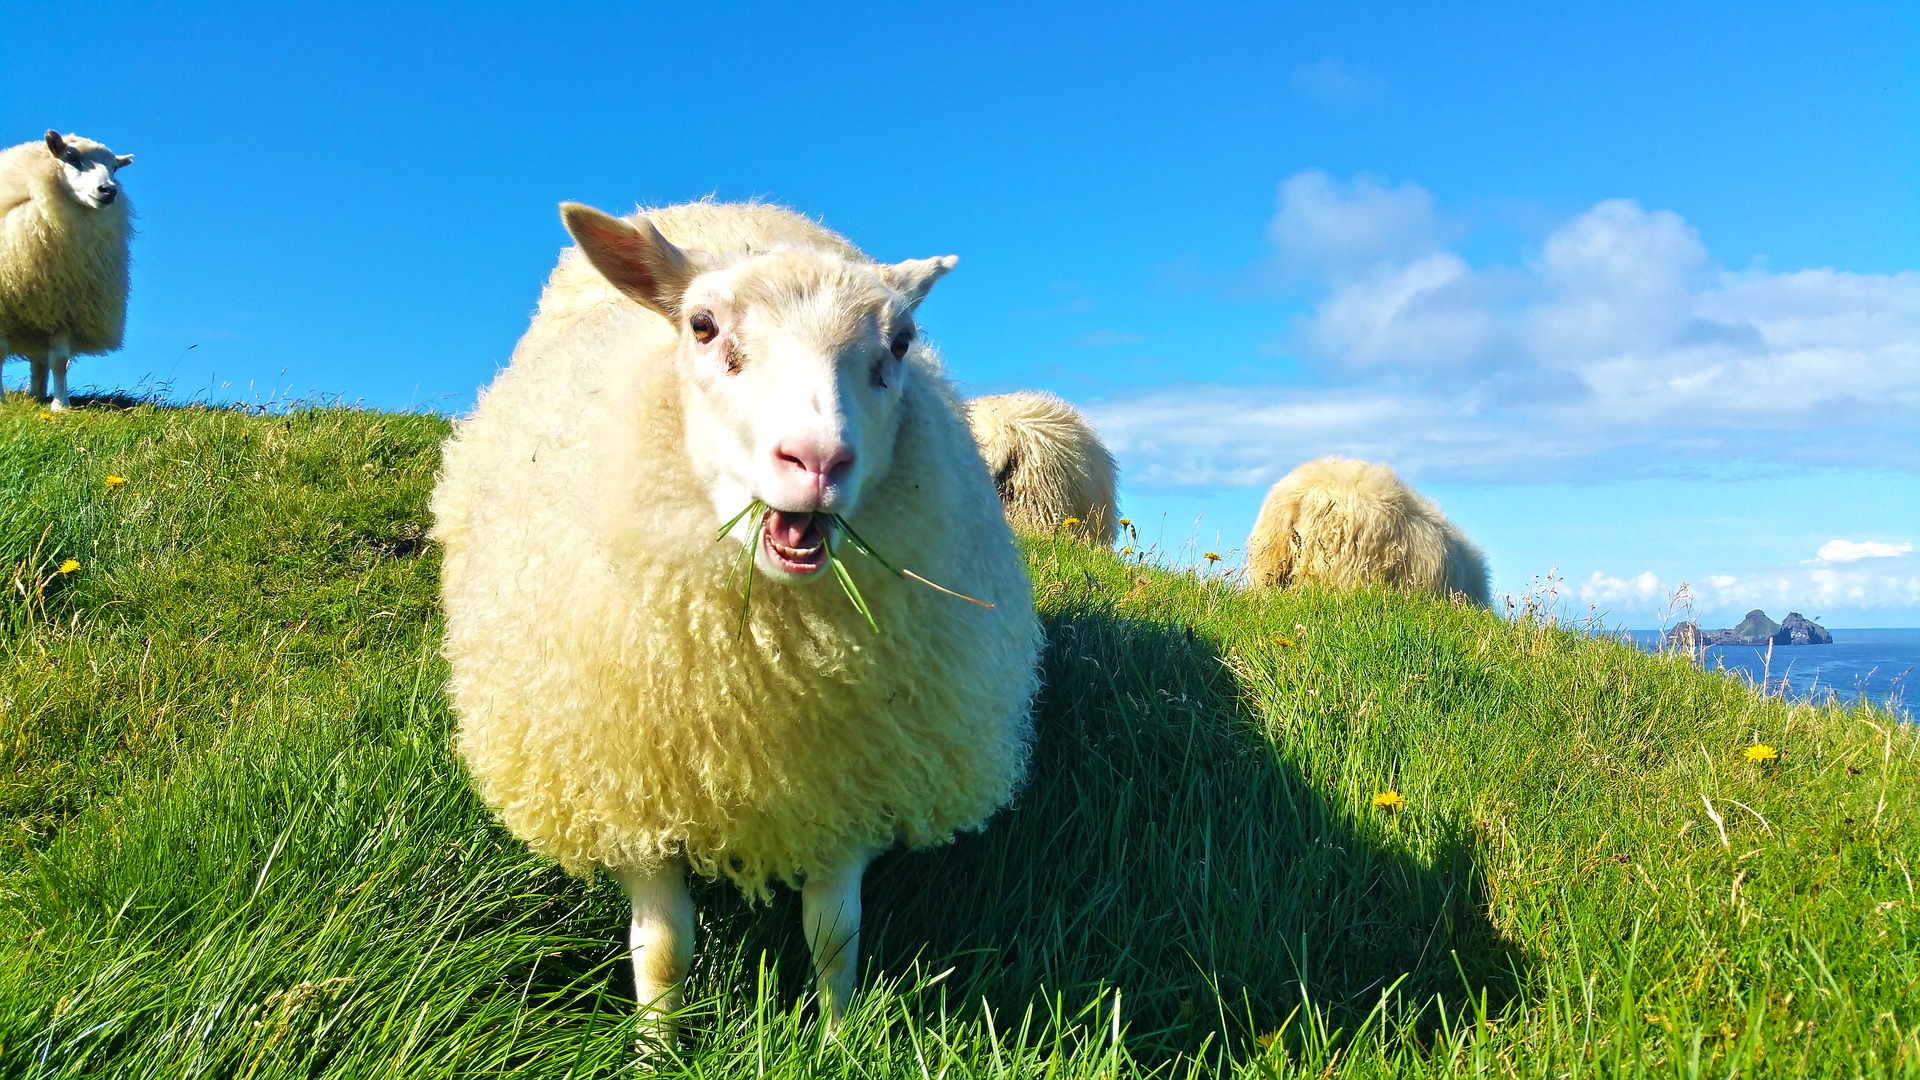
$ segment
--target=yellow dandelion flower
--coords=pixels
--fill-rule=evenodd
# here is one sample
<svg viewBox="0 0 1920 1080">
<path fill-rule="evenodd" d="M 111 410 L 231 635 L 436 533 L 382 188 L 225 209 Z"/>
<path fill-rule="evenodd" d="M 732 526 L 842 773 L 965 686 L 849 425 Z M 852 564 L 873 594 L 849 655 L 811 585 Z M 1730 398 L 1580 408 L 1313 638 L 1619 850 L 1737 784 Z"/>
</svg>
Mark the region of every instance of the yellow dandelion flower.
<svg viewBox="0 0 1920 1080">
<path fill-rule="evenodd" d="M 1204 553 L 1204 558 L 1211 563 L 1220 561 L 1222 557 L 1219 553 L 1210 551 Z"/>
<path fill-rule="evenodd" d="M 82 568 L 82 564 L 78 560 L 68 559 L 61 563 L 58 569 L 58 573 L 62 575 L 67 575 L 77 572 Z"/>
<path fill-rule="evenodd" d="M 1062 526 L 1066 528 L 1073 528 L 1077 527 L 1081 524 L 1081 520 L 1076 517 L 1067 517 L 1062 522 Z"/>
<path fill-rule="evenodd" d="M 55 420 L 55 414 L 47 411 L 42 411 L 37 415 L 36 420 L 44 422 L 49 422 Z"/>
<path fill-rule="evenodd" d="M 1126 555 L 1132 554 L 1134 550 L 1131 546 L 1126 546 L 1121 549 L 1121 554 Z"/>
<path fill-rule="evenodd" d="M 1775 761 L 1780 757 L 1779 750 L 1769 745 L 1760 743 L 1748 747 L 1744 752 L 1745 760 L 1751 763 L 1760 764 Z"/>
<path fill-rule="evenodd" d="M 1371 800 L 1373 807 L 1391 812 L 1398 810 L 1404 806 L 1407 800 L 1395 790 L 1390 789 L 1374 796 Z"/>
<path fill-rule="evenodd" d="M 1254 1040 L 1257 1046 L 1263 1051 L 1270 1050 L 1279 1039 L 1281 1034 L 1279 1030 L 1257 1035 Z"/>
<path fill-rule="evenodd" d="M 1117 524 L 1123 527 L 1131 528 L 1133 524 L 1129 518 L 1118 518 Z"/>
<path fill-rule="evenodd" d="M 1272 639 L 1275 645 L 1282 648 L 1289 648 L 1293 647 L 1297 644 L 1293 639 L 1281 634 L 1275 634 Z"/>
<path fill-rule="evenodd" d="M 127 483 L 127 478 L 117 475 L 110 474 L 105 477 L 105 486 L 107 490 L 111 491 L 120 487 Z"/>
</svg>

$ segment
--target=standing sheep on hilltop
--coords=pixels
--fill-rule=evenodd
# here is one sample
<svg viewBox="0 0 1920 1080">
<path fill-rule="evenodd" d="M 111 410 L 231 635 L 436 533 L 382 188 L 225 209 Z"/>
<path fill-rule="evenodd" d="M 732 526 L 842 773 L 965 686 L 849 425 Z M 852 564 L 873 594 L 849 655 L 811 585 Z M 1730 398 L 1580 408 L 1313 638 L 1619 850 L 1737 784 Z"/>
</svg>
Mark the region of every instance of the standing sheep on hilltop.
<svg viewBox="0 0 1920 1080">
<path fill-rule="evenodd" d="M 1117 526 L 1115 463 L 1112 456 L 1087 419 L 1065 401 L 1051 394 L 1017 392 L 974 399 L 968 406 L 970 424 L 1011 523 L 1019 527 L 1045 532 L 1060 528 L 1066 520 L 1079 522 L 1069 529 L 1084 538 L 1109 546 L 1115 541 Z"/>
<path fill-rule="evenodd" d="M 607 867 L 632 899 L 631 952 L 646 1044 L 666 1042 L 694 944 L 687 870 L 764 895 L 772 881 L 801 886 L 803 921 L 829 1026 L 845 1013 L 856 980 L 863 869 L 891 844 L 935 845 L 978 826 L 1009 799 L 1024 775 L 1041 638 L 1028 577 L 951 385 L 915 328 L 915 311 L 953 257 L 877 265 L 828 230 L 781 208 L 701 202 L 614 218 L 573 203 L 562 212 L 578 247 L 564 254 L 511 361 L 448 443 L 434 500 L 459 747 L 486 801 L 516 835 L 576 873 Z M 878 559 L 977 597 L 971 604 L 895 574 Z M 823 576 L 853 580 L 865 610 Z"/>
<path fill-rule="evenodd" d="M 1327 456 L 1302 465 L 1276 483 L 1267 496 L 1248 542 L 1248 573 L 1255 586 L 1280 586 L 1308 582 L 1344 589 L 1383 584 L 1446 595 L 1457 592 L 1483 607 L 1489 604 L 1488 570 L 1483 555 L 1434 503 L 1410 489 L 1388 465 Z"/>
<path fill-rule="evenodd" d="M 31 364 L 31 393 L 42 401 L 49 400 L 48 375 L 52 375 L 51 408 L 68 407 L 67 372 L 71 356 L 113 351 L 122 344 L 129 279 L 130 206 L 114 175 L 134 160 L 87 138 L 48 131 L 42 140 L 0 150 L 0 365 L 11 355 L 25 356 Z"/>
</svg>

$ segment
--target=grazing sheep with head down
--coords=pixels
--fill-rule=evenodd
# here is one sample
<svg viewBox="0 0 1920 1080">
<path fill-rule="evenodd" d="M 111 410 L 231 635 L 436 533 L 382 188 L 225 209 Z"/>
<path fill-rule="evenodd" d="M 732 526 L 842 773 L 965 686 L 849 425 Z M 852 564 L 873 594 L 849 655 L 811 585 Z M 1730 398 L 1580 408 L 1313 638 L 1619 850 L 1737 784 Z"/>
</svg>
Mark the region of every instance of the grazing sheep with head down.
<svg viewBox="0 0 1920 1080">
<path fill-rule="evenodd" d="M 131 165 L 132 155 L 117 155 L 96 141 L 48 130 L 43 139 L 0 151 L 0 365 L 10 355 L 26 356 L 31 366 L 31 392 L 37 399 L 49 400 L 48 377 L 52 376 L 51 405 L 55 410 L 68 407 L 67 374 L 71 356 L 116 350 L 122 343 L 129 279 L 130 206 L 116 178 L 117 171 Z"/>
<path fill-rule="evenodd" d="M 1341 589 L 1384 584 L 1447 595 L 1456 592 L 1485 607 L 1489 602 L 1488 570 L 1483 555 L 1433 503 L 1408 487 L 1388 465 L 1328 456 L 1302 465 L 1277 482 L 1267 495 L 1248 542 L 1248 572 L 1257 586 L 1283 586 L 1306 581 Z"/>
<path fill-rule="evenodd" d="M 1021 528 L 1050 532 L 1071 518 L 1079 522 L 1070 529 L 1087 539 L 1111 546 L 1116 536 L 1115 462 L 1086 417 L 1057 396 L 1032 391 L 975 398 L 968 406 L 970 423 L 1010 521 Z"/>
<path fill-rule="evenodd" d="M 484 798 L 517 836 L 577 873 L 607 867 L 631 895 L 631 952 L 648 1043 L 666 1039 L 692 949 L 693 918 L 685 872 L 728 877 L 753 896 L 777 881 L 802 886 L 803 919 L 829 1025 L 845 1013 L 855 980 L 862 871 L 890 844 L 934 845 L 981 824 L 1011 797 L 1025 770 L 1041 637 L 1027 575 L 947 377 L 916 329 L 914 313 L 953 257 L 877 265 L 826 229 L 781 208 L 701 202 L 614 218 L 573 203 L 562 214 L 579 246 L 564 253 L 512 361 L 448 443 L 434 500 L 459 746 Z M 865 542 L 877 556 L 993 605 L 981 607 L 902 578 L 850 545 Z M 879 632 L 838 586 L 819 579 L 843 570 L 854 579 Z"/>
</svg>

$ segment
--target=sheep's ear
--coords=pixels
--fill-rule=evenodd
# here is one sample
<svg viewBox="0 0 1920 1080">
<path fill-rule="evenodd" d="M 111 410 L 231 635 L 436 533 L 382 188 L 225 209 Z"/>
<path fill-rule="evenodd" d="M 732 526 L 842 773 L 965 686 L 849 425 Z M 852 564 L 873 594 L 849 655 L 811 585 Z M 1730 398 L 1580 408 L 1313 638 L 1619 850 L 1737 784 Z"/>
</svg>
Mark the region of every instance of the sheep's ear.
<svg viewBox="0 0 1920 1080">
<path fill-rule="evenodd" d="M 956 267 L 959 257 L 952 255 L 933 258 L 915 259 L 881 267 L 880 272 L 890 285 L 907 296 L 911 308 L 916 308 L 927 295 L 935 281 Z"/>
<path fill-rule="evenodd" d="M 61 157 L 65 152 L 67 148 L 65 141 L 57 131 L 50 129 L 45 134 L 45 143 L 50 152 L 56 157 Z"/>
<path fill-rule="evenodd" d="M 115 169 L 123 169 L 131 165 L 134 159 L 133 155 L 129 154 L 127 155 L 118 155 L 115 159 Z"/>
<path fill-rule="evenodd" d="M 644 217 L 633 223 L 620 219 L 579 203 L 563 203 L 560 209 L 564 224 L 594 268 L 623 293 L 647 307 L 670 318 L 676 318 L 682 296 L 700 269 L 686 252 L 672 244 Z"/>
</svg>

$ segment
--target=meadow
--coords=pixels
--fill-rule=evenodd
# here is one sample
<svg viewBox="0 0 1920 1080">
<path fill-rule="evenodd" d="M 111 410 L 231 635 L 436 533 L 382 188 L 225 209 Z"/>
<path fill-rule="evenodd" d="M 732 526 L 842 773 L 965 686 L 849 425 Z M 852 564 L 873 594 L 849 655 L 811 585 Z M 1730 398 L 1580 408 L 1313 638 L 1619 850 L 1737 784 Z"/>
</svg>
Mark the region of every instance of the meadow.
<svg viewBox="0 0 1920 1080">
<path fill-rule="evenodd" d="M 863 987 L 845 1030 L 829 1041 L 815 1019 L 794 897 L 755 908 L 724 886 L 699 888 L 699 948 L 679 1054 L 648 1063 L 657 1075 L 907 1077 L 1920 1075 L 1920 926 L 1913 877 L 1920 750 L 1912 727 L 1871 706 L 1809 706 L 1763 696 L 1732 678 L 1553 624 L 1388 592 L 1247 594 L 1216 571 L 1172 572 L 1057 536 L 1023 538 L 1049 640 L 1030 782 L 1013 807 L 946 849 L 884 856 L 868 877 Z M 451 750 L 427 505 L 445 420 L 321 407 L 277 413 L 101 400 L 56 417 L 16 394 L 0 413 L 0 1077 L 614 1076 L 634 1071 L 625 902 L 610 880 L 576 880 L 529 854 L 490 819 Z"/>
</svg>

